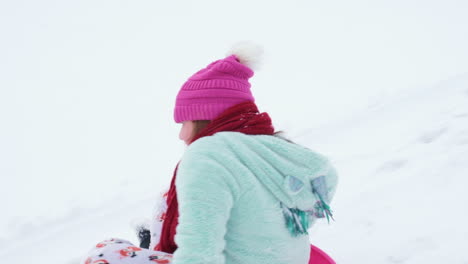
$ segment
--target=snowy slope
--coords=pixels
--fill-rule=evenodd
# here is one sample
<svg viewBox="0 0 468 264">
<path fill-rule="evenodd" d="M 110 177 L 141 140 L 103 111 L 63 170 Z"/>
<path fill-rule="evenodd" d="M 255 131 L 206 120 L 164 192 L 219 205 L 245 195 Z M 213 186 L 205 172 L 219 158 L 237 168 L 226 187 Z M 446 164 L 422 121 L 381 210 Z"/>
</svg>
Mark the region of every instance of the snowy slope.
<svg viewBox="0 0 468 264">
<path fill-rule="evenodd" d="M 324 151 L 333 157 L 340 171 L 341 181 L 334 205 L 337 220 L 330 226 L 316 226 L 312 233 L 312 241 L 325 248 L 341 263 L 468 263 L 467 245 L 468 239 L 467 189 L 468 181 L 468 75 L 464 75 L 440 83 L 433 87 L 416 89 L 380 100 L 361 113 L 352 115 L 348 120 L 337 122 L 332 125 L 311 130 L 297 139 L 307 145 Z"/>
<path fill-rule="evenodd" d="M 353 113 L 343 120 L 334 120 L 327 125 L 308 129 L 292 138 L 296 141 L 330 156 L 340 172 L 340 185 L 332 205 L 336 221 L 330 224 L 318 223 L 311 231 L 311 241 L 327 251 L 340 263 L 412 263 L 468 263 L 468 257 L 465 252 L 468 234 L 466 206 L 468 199 L 466 190 L 468 171 L 468 75 L 462 75 L 434 86 L 415 89 L 377 99 L 364 111 Z M 149 216 L 154 203 L 155 193 L 143 193 L 131 200 L 127 197 L 118 203 L 110 202 L 93 209 L 78 210 L 53 223 L 24 231 L 1 246 L 0 257 L 4 263 L 77 263 L 80 255 L 101 239 L 114 236 L 137 241 L 130 224 L 137 218 Z"/>
</svg>

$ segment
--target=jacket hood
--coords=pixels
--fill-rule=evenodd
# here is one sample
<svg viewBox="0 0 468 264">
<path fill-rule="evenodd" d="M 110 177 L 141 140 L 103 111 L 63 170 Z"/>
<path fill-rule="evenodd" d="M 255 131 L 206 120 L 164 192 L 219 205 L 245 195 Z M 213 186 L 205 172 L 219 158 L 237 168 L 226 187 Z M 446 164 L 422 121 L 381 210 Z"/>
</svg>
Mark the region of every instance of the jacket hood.
<svg viewBox="0 0 468 264">
<path fill-rule="evenodd" d="M 276 136 L 264 135 L 248 135 L 236 132 L 220 132 L 211 137 L 216 146 L 227 145 L 229 151 L 245 166 L 249 168 L 261 184 L 265 186 L 280 202 L 287 220 L 292 221 L 291 225 L 300 230 L 309 228 L 310 221 L 314 222 L 315 218 L 332 217 L 329 204 L 335 192 L 337 183 L 337 173 L 326 157 L 309 149 Z"/>
</svg>

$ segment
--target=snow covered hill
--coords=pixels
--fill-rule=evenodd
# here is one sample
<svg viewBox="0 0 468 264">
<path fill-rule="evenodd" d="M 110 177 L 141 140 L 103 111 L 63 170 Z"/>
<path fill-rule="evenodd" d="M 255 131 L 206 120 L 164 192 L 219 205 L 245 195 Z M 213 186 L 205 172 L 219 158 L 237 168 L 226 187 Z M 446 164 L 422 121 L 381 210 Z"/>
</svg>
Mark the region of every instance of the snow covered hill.
<svg viewBox="0 0 468 264">
<path fill-rule="evenodd" d="M 467 213 L 468 195 L 468 75 L 461 75 L 432 87 L 426 87 L 383 98 L 361 113 L 352 115 L 349 119 L 311 130 L 297 140 L 331 155 L 339 169 L 341 181 L 334 205 L 337 220 L 329 226 L 323 224 L 314 228 L 311 235 L 312 241 L 323 247 L 335 257 L 339 263 L 409 263 L 413 264 L 444 263 L 468 263 L 468 255 L 466 245 L 468 241 Z"/>
<path fill-rule="evenodd" d="M 427 264 L 432 263 L 468 263 L 468 256 L 465 252 L 468 239 L 468 215 L 466 211 L 468 178 L 468 75 L 461 75 L 434 86 L 408 90 L 403 93 L 390 95 L 377 99 L 363 111 L 351 114 L 345 120 L 335 120 L 327 125 L 308 129 L 293 137 L 294 140 L 331 157 L 340 173 L 340 182 L 336 197 L 332 204 L 336 221 L 329 225 L 325 222 L 318 223 L 311 229 L 311 241 L 329 253 L 340 263 L 358 263 L 362 264 L 395 263 Z M 132 200 L 124 199 L 106 204 L 94 209 L 82 209 L 71 213 L 65 217 L 47 225 L 31 228 L 24 228 L 23 232 L 3 242 L 0 251 L 1 262 L 22 264 L 31 263 L 77 263 L 81 254 L 98 241 L 111 236 L 121 237 L 137 242 L 130 224 L 137 218 L 149 216 L 157 194 L 147 192 Z M 114 199 L 120 199 L 117 192 Z"/>
</svg>

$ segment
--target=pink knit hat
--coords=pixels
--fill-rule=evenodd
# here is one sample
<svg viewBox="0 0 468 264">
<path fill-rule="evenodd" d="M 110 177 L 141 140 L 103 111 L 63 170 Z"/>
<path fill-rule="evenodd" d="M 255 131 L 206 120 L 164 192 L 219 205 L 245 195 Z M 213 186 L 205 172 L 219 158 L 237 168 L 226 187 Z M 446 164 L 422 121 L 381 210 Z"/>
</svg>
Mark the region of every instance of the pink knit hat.
<svg viewBox="0 0 468 264">
<path fill-rule="evenodd" d="M 240 62 L 239 56 L 235 55 L 231 55 L 225 58 L 215 61 L 210 64 L 205 68 L 197 72 L 186 81 L 181 88 L 176 98 L 174 113 L 174 118 L 176 123 L 180 123 L 184 121 L 201 120 L 212 120 L 228 108 L 241 102 L 250 101 L 254 102 L 254 98 L 250 90 L 251 85 L 248 80 L 254 75 L 252 69 Z"/>
</svg>

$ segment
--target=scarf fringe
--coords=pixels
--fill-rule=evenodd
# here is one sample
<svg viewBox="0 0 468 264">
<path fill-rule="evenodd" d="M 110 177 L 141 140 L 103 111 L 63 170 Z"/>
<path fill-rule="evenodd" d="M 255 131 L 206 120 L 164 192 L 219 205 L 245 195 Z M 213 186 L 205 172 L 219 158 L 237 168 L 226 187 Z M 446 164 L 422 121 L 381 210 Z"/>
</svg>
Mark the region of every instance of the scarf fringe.
<svg viewBox="0 0 468 264">
<path fill-rule="evenodd" d="M 325 203 L 325 202 L 322 198 L 318 193 L 314 192 L 317 196 L 318 200 L 314 206 L 315 210 L 309 211 L 305 211 L 295 208 L 290 208 L 286 207 L 283 203 L 280 203 L 282 209 L 286 224 L 286 226 L 290 233 L 295 237 L 304 234 L 308 234 L 308 230 L 310 226 L 311 217 L 314 216 L 317 218 L 322 218 L 326 217 L 329 224 L 331 218 L 334 222 L 334 220 L 332 212 L 329 205 Z"/>
<path fill-rule="evenodd" d="M 289 231 L 293 236 L 297 236 L 303 234 L 308 234 L 307 230 L 309 227 L 309 212 L 303 211 L 296 208 L 290 208 L 286 207 L 283 203 L 280 203 L 281 205 L 286 222 L 286 226 Z"/>
<path fill-rule="evenodd" d="M 334 220 L 332 212 L 330 206 L 327 204 L 325 202 L 322 198 L 318 193 L 315 193 L 319 200 L 316 204 L 315 207 L 316 211 L 317 211 L 315 215 L 320 218 L 326 217 L 327 218 L 327 222 L 330 223 L 330 219 Z"/>
</svg>

